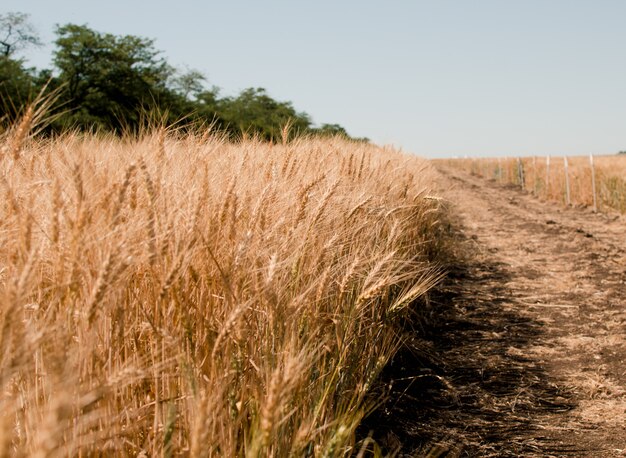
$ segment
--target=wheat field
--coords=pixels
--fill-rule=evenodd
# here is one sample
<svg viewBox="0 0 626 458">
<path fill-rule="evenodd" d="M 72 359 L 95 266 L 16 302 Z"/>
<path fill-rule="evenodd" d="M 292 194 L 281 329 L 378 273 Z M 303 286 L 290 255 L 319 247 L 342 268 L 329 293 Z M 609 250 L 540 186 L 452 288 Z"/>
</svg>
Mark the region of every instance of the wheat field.
<svg viewBox="0 0 626 458">
<path fill-rule="evenodd" d="M 250 139 L 233 144 L 212 132 L 188 133 L 159 128 L 127 137 L 72 133 L 49 139 L 32 137 L 28 117 L 1 135 L 0 173 L 0 456 L 348 456 L 372 446 L 354 436 L 358 424 L 380 399 L 377 376 L 403 340 L 398 322 L 419 312 L 442 274 L 441 265 L 445 250 L 445 209 L 433 193 L 437 178 L 426 161 L 386 148 L 334 139 L 300 138 L 277 146 Z"/>
<path fill-rule="evenodd" d="M 546 200 L 558 202 L 567 205 L 578 205 L 587 206 L 599 211 L 618 211 L 626 214 L 626 155 L 617 155 L 613 156 L 583 156 L 504 158 L 476 158 L 439 160 L 436 162 L 502 183 L 518 185 L 537 196 Z"/>
</svg>

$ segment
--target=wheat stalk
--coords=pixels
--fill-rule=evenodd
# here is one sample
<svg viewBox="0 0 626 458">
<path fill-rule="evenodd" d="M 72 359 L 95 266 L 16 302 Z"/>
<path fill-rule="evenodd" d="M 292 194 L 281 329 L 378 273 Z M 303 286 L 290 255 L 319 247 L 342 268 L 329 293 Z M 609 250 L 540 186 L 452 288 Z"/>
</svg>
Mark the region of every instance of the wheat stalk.
<svg viewBox="0 0 626 458">
<path fill-rule="evenodd" d="M 354 450 L 356 426 L 369 407 L 381 364 L 393 354 L 399 325 L 411 300 L 425 301 L 424 294 L 438 279 L 432 253 L 438 253 L 442 230 L 433 229 L 445 207 L 430 199 L 433 176 L 422 160 L 371 145 L 350 143 L 341 139 L 295 138 L 271 147 L 256 140 L 231 143 L 214 136 L 173 136 L 160 129 L 135 138 L 71 133 L 45 140 L 38 139 L 31 128 L 21 147 L 18 160 L 31 159 L 32 170 L 16 168 L 10 152 L 0 163 L 3 202 L 0 212 L 0 302 L 0 407 L 12 420 L 9 438 L 0 434 L 0 453 L 7 441 L 15 455 L 129 456 L 139 454 L 209 456 L 347 454 Z M 420 313 L 419 301 L 412 311 Z"/>
</svg>

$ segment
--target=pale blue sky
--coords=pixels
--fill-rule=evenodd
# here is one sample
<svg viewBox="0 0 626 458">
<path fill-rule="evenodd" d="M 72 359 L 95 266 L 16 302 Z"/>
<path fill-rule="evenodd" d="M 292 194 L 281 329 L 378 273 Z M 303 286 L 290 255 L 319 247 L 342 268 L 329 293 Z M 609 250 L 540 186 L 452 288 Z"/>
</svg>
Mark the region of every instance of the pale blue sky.
<svg viewBox="0 0 626 458">
<path fill-rule="evenodd" d="M 98 31 L 151 37 L 171 64 L 200 70 L 208 76 L 209 84 L 219 86 L 227 96 L 249 86 L 265 87 L 274 98 L 292 101 L 297 109 L 308 112 L 315 122 L 340 123 L 354 136 L 366 136 L 381 144 L 392 144 L 419 155 L 434 157 L 458 155 L 501 155 L 613 153 L 626 148 L 626 0 L 434 0 L 426 1 L 308 0 L 163 1 L 3 0 L 0 12 L 17 11 L 28 13 L 44 41 L 51 43 L 55 24 L 84 23 Z M 33 66 L 48 66 L 52 46 L 23 54 Z"/>
</svg>

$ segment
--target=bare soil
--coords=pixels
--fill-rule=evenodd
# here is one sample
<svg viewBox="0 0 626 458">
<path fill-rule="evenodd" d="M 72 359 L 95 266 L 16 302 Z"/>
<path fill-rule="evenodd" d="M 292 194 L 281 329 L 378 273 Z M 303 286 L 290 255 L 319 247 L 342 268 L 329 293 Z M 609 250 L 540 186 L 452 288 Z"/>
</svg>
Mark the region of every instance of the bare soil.
<svg viewBox="0 0 626 458">
<path fill-rule="evenodd" d="M 448 189 L 446 196 L 460 220 L 451 222 L 460 248 L 450 269 L 448 280 L 432 300 L 429 325 L 411 324 L 407 345 L 389 365 L 384 375 L 388 385 L 389 400 L 370 416 L 364 426 L 387 451 L 400 456 L 435 456 L 538 457 L 561 456 L 592 457 L 626 457 L 626 218 L 617 215 L 597 214 L 586 208 L 562 208 L 553 203 L 543 202 L 518 188 L 506 187 L 449 169 L 440 170 Z"/>
</svg>

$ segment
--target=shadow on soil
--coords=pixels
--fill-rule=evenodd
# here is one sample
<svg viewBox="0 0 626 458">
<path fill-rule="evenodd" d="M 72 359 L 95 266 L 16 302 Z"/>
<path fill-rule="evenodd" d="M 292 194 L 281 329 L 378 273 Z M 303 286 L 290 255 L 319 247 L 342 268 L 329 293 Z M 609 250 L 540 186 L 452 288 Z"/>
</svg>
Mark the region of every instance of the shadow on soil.
<svg viewBox="0 0 626 458">
<path fill-rule="evenodd" d="M 473 456 L 499 457 L 538 456 L 576 454 L 576 450 L 550 440 L 532 421 L 535 417 L 566 412 L 573 407 L 567 393 L 562 392 L 537 362 L 525 356 L 542 333 L 542 325 L 516 312 L 516 307 L 506 307 L 515 302 L 505 286 L 509 278 L 506 265 L 477 263 L 455 266 L 443 285 L 431 300 L 427 326 L 414 323 L 407 325 L 407 343 L 385 369 L 381 378 L 388 388 L 388 400 L 364 421 L 358 433 L 362 437 L 370 436 L 388 453 L 400 456 L 460 457 Z"/>
</svg>

